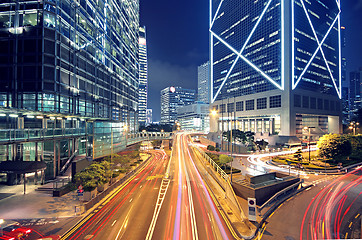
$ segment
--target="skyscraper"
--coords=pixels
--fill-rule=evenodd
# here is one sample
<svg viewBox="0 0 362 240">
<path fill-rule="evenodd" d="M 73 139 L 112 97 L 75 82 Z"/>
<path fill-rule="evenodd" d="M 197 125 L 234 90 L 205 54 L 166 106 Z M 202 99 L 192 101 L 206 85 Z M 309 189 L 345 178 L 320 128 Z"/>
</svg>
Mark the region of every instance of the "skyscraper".
<svg viewBox="0 0 362 240">
<path fill-rule="evenodd" d="M 146 125 L 152 124 L 153 120 L 152 117 L 153 119 L 152 110 L 153 109 L 147 109 L 146 112 Z"/>
<path fill-rule="evenodd" d="M 146 124 L 146 119 L 147 99 L 148 79 L 147 60 L 147 53 L 146 32 L 146 28 L 144 27 L 140 27 L 139 32 L 139 86 L 139 118 L 139 122 L 142 126 Z"/>
<path fill-rule="evenodd" d="M 20 167 L 23 161 L 43 161 L 46 165 L 45 178 L 53 178 L 61 172 L 67 160 L 77 155 L 86 155 L 92 158 L 105 156 L 124 148 L 126 133 L 137 129 L 138 89 L 138 47 L 139 25 L 139 1 L 120 1 L 86 0 L 39 1 L 15 0 L 0 2 L 0 84 L 0 128 L 7 132 L 17 133 L 19 137 L 15 138 L 10 134 L 2 138 L 0 161 L 14 161 Z M 10 184 L 16 181 L 16 174 L 9 173 L 8 178 Z"/>
<path fill-rule="evenodd" d="M 161 124 L 174 124 L 177 119 L 177 109 L 179 106 L 183 106 L 191 104 L 195 102 L 196 96 L 195 90 L 191 89 L 183 89 L 185 88 L 171 86 L 161 90 Z"/>
<path fill-rule="evenodd" d="M 354 71 L 350 72 L 349 79 L 349 93 L 350 117 L 351 119 L 356 116 L 355 115 L 359 108 L 362 108 L 361 101 L 362 80 L 362 68 L 358 71 Z"/>
<path fill-rule="evenodd" d="M 200 101 L 208 104 L 209 102 L 210 104 L 210 85 L 211 87 L 210 78 L 210 65 L 209 61 L 199 66 L 198 67 L 198 101 Z"/>
<path fill-rule="evenodd" d="M 306 134 L 303 130 L 306 126 L 312 128 L 312 133 L 340 132 L 341 120 L 341 110 L 340 103 L 341 91 L 340 12 L 339 1 L 316 0 L 306 1 L 302 0 L 290 1 L 264 0 L 256 1 L 210 1 L 210 51 L 212 90 L 212 103 L 214 108 L 219 110 L 218 124 L 212 124 L 213 132 L 233 125 L 242 130 L 249 130 L 264 136 L 273 135 L 296 136 L 301 137 Z M 234 124 L 229 123 L 235 120 Z"/>
</svg>

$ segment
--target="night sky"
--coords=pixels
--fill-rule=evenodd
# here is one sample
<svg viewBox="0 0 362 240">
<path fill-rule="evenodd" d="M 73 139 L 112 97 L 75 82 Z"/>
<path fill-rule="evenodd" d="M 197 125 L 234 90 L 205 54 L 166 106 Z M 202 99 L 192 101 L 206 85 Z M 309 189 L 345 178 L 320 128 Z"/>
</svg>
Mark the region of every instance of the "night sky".
<svg viewBox="0 0 362 240">
<path fill-rule="evenodd" d="M 197 89 L 197 67 L 208 60 L 209 43 L 208 26 L 209 1 L 205 0 L 185 0 L 181 1 L 159 0 L 140 0 L 140 26 L 146 25 L 147 34 L 148 60 L 148 79 L 149 83 L 148 96 L 148 108 L 153 109 L 153 121 L 160 121 L 160 93 L 161 89 L 171 86 L 180 86 L 186 88 Z M 347 73 L 351 71 L 358 70 L 362 65 L 362 0 L 341 0 L 342 6 L 342 19 L 341 24 L 346 27 L 346 48 L 342 51 L 347 60 Z"/>
</svg>

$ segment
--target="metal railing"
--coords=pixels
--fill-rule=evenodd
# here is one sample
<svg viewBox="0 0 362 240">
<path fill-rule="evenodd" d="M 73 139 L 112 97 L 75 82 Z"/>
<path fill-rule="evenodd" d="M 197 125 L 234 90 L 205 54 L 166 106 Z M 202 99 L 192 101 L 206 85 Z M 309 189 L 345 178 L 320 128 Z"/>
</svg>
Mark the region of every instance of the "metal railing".
<svg viewBox="0 0 362 240">
<path fill-rule="evenodd" d="M 288 187 L 283 189 L 275 194 L 270 198 L 261 206 L 260 205 L 259 211 L 260 211 L 281 195 L 294 188 L 300 186 L 298 185 L 304 182 L 304 180 L 303 179 L 298 182 L 289 186 Z"/>
<path fill-rule="evenodd" d="M 74 136 L 81 135 L 85 135 L 86 133 L 86 129 L 76 128 L 52 128 L 50 129 L 4 129 L 0 130 L 0 142 L 21 141 L 27 141 L 39 139 L 46 139 L 50 138 Z"/>
<path fill-rule="evenodd" d="M 241 217 L 245 219 L 246 217 L 243 212 L 237 199 L 234 191 L 231 184 L 229 176 L 220 168 L 218 164 L 217 164 L 203 151 L 198 147 L 193 145 L 192 147 L 203 157 L 206 162 L 212 166 L 214 171 L 218 174 L 220 179 L 224 182 L 224 184 L 220 184 L 218 179 L 212 174 L 211 174 L 216 182 L 218 182 L 223 190 L 226 198 L 230 201 L 230 207 L 234 210 L 232 211 L 237 212 L 239 213 Z"/>
</svg>

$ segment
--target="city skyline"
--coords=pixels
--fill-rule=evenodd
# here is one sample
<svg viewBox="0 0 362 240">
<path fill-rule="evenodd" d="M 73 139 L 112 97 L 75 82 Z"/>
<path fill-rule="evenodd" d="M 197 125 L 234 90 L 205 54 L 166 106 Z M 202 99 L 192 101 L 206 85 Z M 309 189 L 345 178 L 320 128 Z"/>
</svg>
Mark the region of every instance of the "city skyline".
<svg viewBox="0 0 362 240">
<path fill-rule="evenodd" d="M 160 119 L 159 99 L 158 94 L 162 88 L 173 85 L 181 80 L 182 87 L 197 89 L 197 66 L 198 66 L 209 60 L 208 53 L 209 38 L 208 35 L 208 9 L 209 1 L 195 1 L 188 0 L 181 3 L 172 3 L 164 1 L 160 1 L 153 3 L 146 1 L 140 1 L 140 23 L 148 26 L 149 76 L 149 108 L 153 108 L 154 121 Z M 347 59 L 347 73 L 358 70 L 362 65 L 362 59 L 357 57 L 362 54 L 362 46 L 359 44 L 362 40 L 362 34 L 359 30 L 359 22 L 362 22 L 362 17 L 359 13 L 362 9 L 362 1 L 353 2 L 349 1 L 341 1 L 341 25 L 346 27 L 346 46 L 344 54 Z M 168 31 L 173 28 L 178 30 Z M 170 77 L 174 75 L 173 79 Z M 161 33 L 167 33 L 167 35 Z"/>
</svg>

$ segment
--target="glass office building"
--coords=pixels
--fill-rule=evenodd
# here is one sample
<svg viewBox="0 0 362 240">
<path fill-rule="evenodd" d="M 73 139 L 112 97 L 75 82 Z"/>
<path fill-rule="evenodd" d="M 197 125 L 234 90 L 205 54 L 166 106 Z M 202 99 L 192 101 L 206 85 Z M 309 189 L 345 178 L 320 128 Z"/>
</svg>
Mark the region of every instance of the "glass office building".
<svg viewBox="0 0 362 240">
<path fill-rule="evenodd" d="M 306 1 L 302 0 L 289 1 L 279 0 L 241 1 L 234 0 L 232 1 L 210 1 L 210 52 L 212 87 L 212 108 L 218 109 L 218 123 L 211 124 L 212 131 L 224 130 L 234 126 L 246 131 L 253 131 L 264 137 L 273 135 L 296 136 L 302 137 L 304 134 L 303 127 L 313 127 L 315 133 L 339 132 L 341 124 L 341 109 L 340 105 L 341 91 L 341 71 L 340 10 L 339 1 L 317 0 Z"/>
<path fill-rule="evenodd" d="M 42 161 L 46 162 L 45 178 L 52 178 L 59 174 L 67 159 L 82 154 L 95 158 L 107 155 L 124 147 L 125 133 L 137 130 L 139 72 L 138 59 L 139 25 L 139 1 L 129 0 L 120 1 L 90 0 L 46 0 L 42 1 L 22 0 L 9 0 L 0 2 L 0 95 L 1 149 L 0 161 Z"/>
<path fill-rule="evenodd" d="M 178 107 L 188 105 L 194 103 L 196 99 L 196 91 L 192 89 L 185 89 L 180 87 L 176 87 L 172 86 L 173 87 L 168 87 L 162 90 L 161 91 L 161 124 L 174 124 L 177 119 L 177 109 Z"/>
<path fill-rule="evenodd" d="M 139 39 L 139 114 L 138 118 L 140 124 L 145 125 L 146 123 L 147 98 L 148 83 L 147 56 L 147 51 L 146 32 L 146 28 L 144 27 L 140 27 L 139 34 L 140 34 Z"/>
<path fill-rule="evenodd" d="M 198 101 L 200 101 L 209 104 L 210 102 L 210 95 L 211 97 L 210 90 L 210 85 L 211 87 L 210 80 L 210 65 L 209 61 L 199 66 L 198 67 Z"/>
</svg>

